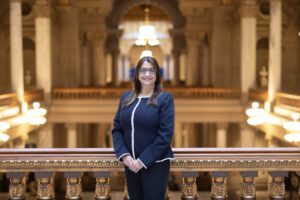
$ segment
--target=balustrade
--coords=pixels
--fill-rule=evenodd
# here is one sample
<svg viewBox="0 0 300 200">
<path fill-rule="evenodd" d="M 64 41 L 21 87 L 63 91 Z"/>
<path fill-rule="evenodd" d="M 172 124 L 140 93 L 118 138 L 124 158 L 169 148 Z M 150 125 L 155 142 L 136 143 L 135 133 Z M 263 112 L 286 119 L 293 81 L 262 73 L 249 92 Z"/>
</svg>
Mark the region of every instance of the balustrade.
<svg viewBox="0 0 300 200">
<path fill-rule="evenodd" d="M 244 200 L 256 199 L 255 178 L 258 177 L 258 171 L 267 171 L 271 178 L 269 184 L 269 198 L 278 200 L 287 198 L 284 181 L 288 174 L 288 171 L 295 171 L 299 173 L 300 169 L 300 148 L 224 148 L 220 149 L 216 148 L 174 148 L 175 160 L 171 161 L 171 171 L 180 171 L 182 174 L 182 200 L 195 200 L 199 198 L 196 182 L 199 171 L 208 171 L 211 175 L 211 199 L 230 199 L 230 194 L 227 190 L 227 180 L 230 175 L 230 172 L 239 171 L 241 176 L 240 188 L 240 198 Z M 110 184 L 111 172 L 118 171 L 123 171 L 123 164 L 117 161 L 111 148 L 103 148 L 99 149 L 0 149 L 0 172 L 6 173 L 10 181 L 8 199 L 24 199 L 25 193 L 25 173 L 34 171 L 37 183 L 37 199 L 54 199 L 55 195 L 54 178 L 56 173 L 64 172 L 64 177 L 66 180 L 66 199 L 82 199 L 82 172 L 93 172 L 96 182 L 94 196 L 96 200 L 111 200 L 111 188 Z M 123 199 L 129 199 L 125 181 L 125 183 Z M 169 198 L 168 191 L 165 199 Z"/>
<path fill-rule="evenodd" d="M 131 88 L 54 88 L 52 94 L 52 98 L 55 100 L 74 100 L 95 99 L 101 99 L 120 98 L 123 92 Z M 183 88 L 177 87 L 168 87 L 170 88 L 165 88 L 165 90 L 172 93 L 175 98 L 203 99 L 222 100 L 231 99 L 229 100 L 235 99 L 235 100 L 240 98 L 240 93 L 239 89 L 233 88 L 205 88 L 181 87 Z"/>
</svg>

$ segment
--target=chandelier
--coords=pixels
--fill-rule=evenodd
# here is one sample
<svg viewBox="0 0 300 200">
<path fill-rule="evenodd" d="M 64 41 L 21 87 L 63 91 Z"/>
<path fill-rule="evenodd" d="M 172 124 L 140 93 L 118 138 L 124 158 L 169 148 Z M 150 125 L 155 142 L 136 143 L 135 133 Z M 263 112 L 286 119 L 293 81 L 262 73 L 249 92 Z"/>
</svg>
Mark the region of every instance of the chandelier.
<svg viewBox="0 0 300 200">
<path fill-rule="evenodd" d="M 38 102 L 34 102 L 33 104 L 33 108 L 28 110 L 26 113 L 27 120 L 29 124 L 34 125 L 42 125 L 46 123 L 46 119 L 45 116 L 47 112 L 47 110 L 43 108 L 40 108 L 40 103 Z"/>
<path fill-rule="evenodd" d="M 289 142 L 300 142 L 300 122 L 298 121 L 300 117 L 300 114 L 298 113 L 291 113 L 291 119 L 292 117 L 293 121 L 286 122 L 283 124 L 283 128 L 286 129 L 287 133 L 283 138 Z"/>
<path fill-rule="evenodd" d="M 139 29 L 138 38 L 135 42 L 136 45 L 139 46 L 145 46 L 149 45 L 150 46 L 154 46 L 159 45 L 159 41 L 156 34 L 155 27 L 149 23 L 150 21 L 150 9 L 149 5 L 144 5 L 143 8 L 144 8 L 145 16 L 144 21 L 144 25 L 140 26 Z"/>
<path fill-rule="evenodd" d="M 263 108 L 259 108 L 259 104 L 258 102 L 254 102 L 251 104 L 251 108 L 247 109 L 246 111 L 246 115 L 249 117 L 247 121 L 248 124 L 253 126 L 257 126 L 263 124 L 265 121 L 265 110 Z"/>
<path fill-rule="evenodd" d="M 10 128 L 10 124 L 7 122 L 0 122 L 0 140 L 4 142 L 8 140 L 9 139 L 9 135 L 5 132 Z"/>
</svg>

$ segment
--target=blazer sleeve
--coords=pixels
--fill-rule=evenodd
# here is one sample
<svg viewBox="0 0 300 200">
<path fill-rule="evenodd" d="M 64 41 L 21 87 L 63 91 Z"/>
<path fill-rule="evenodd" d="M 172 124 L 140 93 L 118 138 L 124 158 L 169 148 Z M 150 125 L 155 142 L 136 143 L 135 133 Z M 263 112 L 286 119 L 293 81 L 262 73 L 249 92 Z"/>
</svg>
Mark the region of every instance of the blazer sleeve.
<svg viewBox="0 0 300 200">
<path fill-rule="evenodd" d="M 174 130 L 174 125 L 175 113 L 173 96 L 169 93 L 167 93 L 167 97 L 163 100 L 160 110 L 160 122 L 158 129 L 158 134 L 153 142 L 145 148 L 141 154 L 138 158 L 146 169 L 150 166 L 157 160 L 161 158 L 166 152 L 170 146 L 171 144 L 172 139 Z"/>
<path fill-rule="evenodd" d="M 124 133 L 123 128 L 120 122 L 120 114 L 122 107 L 121 109 L 121 104 L 123 97 L 122 97 L 119 103 L 117 111 L 114 118 L 114 128 L 112 129 L 112 133 L 114 150 L 118 160 L 121 161 L 122 161 L 122 157 L 125 155 L 129 155 L 130 154 L 125 144 L 124 139 Z"/>
</svg>

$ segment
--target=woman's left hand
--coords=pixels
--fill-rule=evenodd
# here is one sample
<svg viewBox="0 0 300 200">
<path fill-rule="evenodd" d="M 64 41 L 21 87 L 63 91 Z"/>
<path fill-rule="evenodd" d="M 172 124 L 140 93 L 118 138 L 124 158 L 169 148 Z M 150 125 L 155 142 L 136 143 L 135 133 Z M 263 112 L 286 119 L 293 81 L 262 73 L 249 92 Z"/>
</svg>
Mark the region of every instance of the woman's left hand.
<svg viewBox="0 0 300 200">
<path fill-rule="evenodd" d="M 141 168 L 143 168 L 142 164 L 137 160 L 134 160 L 132 164 L 131 163 L 131 168 L 130 168 L 133 172 L 137 173 Z"/>
</svg>

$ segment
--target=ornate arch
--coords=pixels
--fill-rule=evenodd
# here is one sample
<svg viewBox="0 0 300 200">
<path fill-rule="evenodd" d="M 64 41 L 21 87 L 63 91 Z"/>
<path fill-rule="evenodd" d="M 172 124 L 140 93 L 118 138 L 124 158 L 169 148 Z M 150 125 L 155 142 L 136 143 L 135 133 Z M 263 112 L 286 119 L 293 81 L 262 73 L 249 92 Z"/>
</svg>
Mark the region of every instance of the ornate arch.
<svg viewBox="0 0 300 200">
<path fill-rule="evenodd" d="M 114 2 L 112 11 L 111 11 L 106 20 L 106 23 L 108 28 L 117 29 L 120 22 L 122 16 L 131 8 L 138 5 L 145 3 L 145 1 L 143 0 L 115 0 Z M 160 8 L 166 12 L 170 18 L 174 28 L 177 29 L 183 28 L 185 23 L 185 19 L 181 13 L 179 9 L 177 0 L 153 0 L 147 2 L 149 3 Z"/>
</svg>

